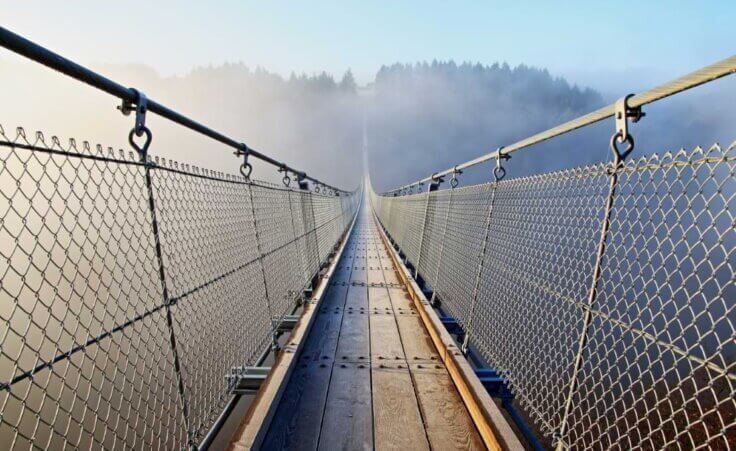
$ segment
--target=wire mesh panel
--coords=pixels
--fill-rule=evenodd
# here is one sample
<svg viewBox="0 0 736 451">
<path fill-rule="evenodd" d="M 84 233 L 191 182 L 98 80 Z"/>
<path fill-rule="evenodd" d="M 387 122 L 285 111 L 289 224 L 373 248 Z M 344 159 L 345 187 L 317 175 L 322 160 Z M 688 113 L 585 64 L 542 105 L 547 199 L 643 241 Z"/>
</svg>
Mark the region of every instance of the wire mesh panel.
<svg viewBox="0 0 736 451">
<path fill-rule="evenodd" d="M 479 185 L 454 189 L 452 201 L 447 216 L 447 223 L 445 229 L 440 263 L 441 269 L 435 289 L 442 300 L 443 307 L 465 327 L 471 308 L 473 293 L 478 273 L 480 254 L 486 231 L 490 196 L 489 190 L 493 189 L 492 185 Z"/>
<path fill-rule="evenodd" d="M 326 257 L 330 252 L 336 241 L 338 235 L 339 213 L 336 212 L 336 208 L 339 198 L 333 196 L 319 195 L 312 195 L 312 203 L 314 211 L 317 242 L 317 246 L 319 254 L 319 260 L 324 261 Z"/>
<path fill-rule="evenodd" d="M 47 447 L 170 447 L 186 442 L 168 336 L 160 311 L 163 298 L 156 261 L 143 167 L 124 154 L 72 141 L 63 145 L 55 138 L 49 143 L 38 133 L 29 141 L 21 128 L 9 137 L 0 127 L 0 244 L 2 284 L 0 288 L 0 381 L 2 388 L 0 395 L 0 443 L 12 448 Z"/>
<path fill-rule="evenodd" d="M 404 216 L 402 221 L 405 225 L 405 231 L 402 237 L 402 242 L 401 246 L 404 251 L 406 256 L 415 266 L 418 265 L 424 219 L 427 202 L 427 194 L 416 194 L 404 197 L 406 204 L 404 210 Z"/>
<path fill-rule="evenodd" d="M 432 286 L 446 308 L 462 323 L 472 343 L 486 361 L 505 375 L 525 411 L 554 442 L 576 449 L 736 448 L 736 343 L 734 339 L 736 216 L 735 150 L 733 145 L 723 152 L 720 147 L 645 158 L 616 167 L 611 163 L 429 194 L 418 273 Z M 407 214 L 408 204 L 399 197 L 371 196 L 379 219 L 392 236 L 400 230 L 394 218 Z M 472 271 L 479 273 L 477 298 L 473 300 Z M 609 221 L 605 221 L 608 199 L 612 199 Z M 485 252 L 479 252 L 487 234 Z M 490 214 L 484 224 L 482 211 Z M 404 243 L 416 238 L 404 236 Z"/>
<path fill-rule="evenodd" d="M 347 203 L 333 195 L 321 215 L 321 247 L 325 249 L 320 260 L 312 200 L 328 196 L 252 183 L 238 177 L 155 159 L 144 164 L 134 155 L 74 142 L 62 145 L 56 137 L 47 142 L 40 132 L 29 140 L 22 128 L 9 136 L 0 126 L 0 319 L 0 441 L 6 449 L 48 448 L 179 449 L 200 443 L 230 396 L 225 377 L 234 366 L 253 365 L 271 342 L 273 311 L 277 317 L 295 306 L 295 301 L 355 213 L 357 192 L 346 196 Z"/>
<path fill-rule="evenodd" d="M 419 268 L 420 272 L 426 281 L 434 287 L 438 282 L 439 268 L 443 242 L 448 218 L 447 214 L 449 209 L 450 202 L 453 192 L 448 190 L 443 191 L 436 191 L 431 193 L 428 202 L 426 215 L 424 236 L 422 240 L 421 254 L 419 264 Z"/>
<path fill-rule="evenodd" d="M 619 170 L 619 180 L 594 308 L 594 321 L 588 332 L 588 342 L 573 399 L 574 408 L 568 420 L 570 430 L 562 440 L 574 446 L 668 448 L 690 449 L 695 447 L 728 448 L 736 447 L 736 347 L 734 326 L 736 321 L 735 249 L 736 245 L 736 152 L 733 147 L 725 151 L 716 145 L 707 151 L 681 152 L 631 161 Z"/>
<path fill-rule="evenodd" d="M 268 341 L 271 328 L 259 250 L 257 245 L 250 185 L 241 180 L 229 179 L 218 173 L 195 171 L 173 162 L 154 172 L 153 184 L 167 283 L 173 304 L 171 310 L 176 344 L 181 361 L 181 375 L 191 434 L 193 439 L 204 433 L 220 411 L 229 394 L 224 376 L 233 366 L 253 363 Z"/>
<path fill-rule="evenodd" d="M 266 283 L 267 292 L 270 302 L 273 317 L 277 318 L 285 314 L 294 307 L 294 303 L 307 281 L 302 279 L 301 271 L 297 264 L 297 257 L 296 236 L 293 229 L 289 201 L 289 195 L 287 190 L 253 185 L 252 190 L 254 211 L 258 232 L 258 241 L 263 258 L 262 262 Z"/>
<path fill-rule="evenodd" d="M 499 366 L 527 411 L 533 412 L 545 432 L 552 433 L 560 428 L 583 320 L 583 307 L 587 302 L 598 245 L 608 184 L 605 168 L 601 166 L 499 182 L 496 186 L 490 219 L 487 251 L 482 271 L 472 325 L 471 339 L 491 362 L 500 362 Z"/>
</svg>

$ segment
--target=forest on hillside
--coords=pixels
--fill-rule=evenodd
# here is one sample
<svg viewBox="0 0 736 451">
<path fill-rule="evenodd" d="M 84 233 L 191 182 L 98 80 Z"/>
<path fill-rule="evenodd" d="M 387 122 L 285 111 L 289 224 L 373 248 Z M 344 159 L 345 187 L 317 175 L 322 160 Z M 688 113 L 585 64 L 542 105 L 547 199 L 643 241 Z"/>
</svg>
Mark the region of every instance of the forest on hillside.
<svg viewBox="0 0 736 451">
<path fill-rule="evenodd" d="M 359 86 L 350 70 L 338 78 L 326 73 L 279 75 L 262 68 L 250 68 L 243 62 L 196 68 L 182 76 L 162 77 L 144 65 L 105 65 L 94 68 L 122 83 L 139 88 L 150 97 L 249 144 L 255 148 L 310 172 L 319 178 L 347 188 L 355 186 L 362 170 L 363 125 L 366 129 L 370 168 L 375 187 L 382 189 L 423 177 L 593 110 L 613 100 L 591 88 L 577 86 L 540 68 L 495 63 L 490 65 L 436 61 L 382 66 L 372 82 Z M 15 106 L 3 110 L 0 122 L 7 130 L 19 125 L 65 138 L 72 137 L 124 148 L 130 120 L 116 113 L 114 99 L 38 66 L 0 61 L 0 81 L 3 102 Z M 726 94 L 710 98 L 710 103 L 685 99 L 662 107 L 645 119 L 637 137 L 637 151 L 647 153 L 683 146 L 709 145 L 717 139 L 728 140 L 734 112 L 727 105 L 735 90 L 723 90 Z M 516 155 L 508 164 L 511 176 L 598 162 L 609 157 L 608 141 L 613 125 L 605 122 Z M 237 172 L 238 162 L 229 150 L 160 119 L 151 118 L 155 137 L 151 153 L 225 171 Z M 462 176 L 465 184 L 489 179 L 487 167 Z M 255 176 L 278 180 L 274 171 L 256 168 Z"/>
</svg>

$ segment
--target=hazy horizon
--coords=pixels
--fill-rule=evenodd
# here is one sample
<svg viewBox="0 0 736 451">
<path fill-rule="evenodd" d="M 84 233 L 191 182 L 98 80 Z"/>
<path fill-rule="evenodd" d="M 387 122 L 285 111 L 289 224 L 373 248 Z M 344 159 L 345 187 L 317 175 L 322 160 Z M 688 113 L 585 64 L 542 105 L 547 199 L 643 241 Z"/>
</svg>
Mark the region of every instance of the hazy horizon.
<svg viewBox="0 0 736 451">
<path fill-rule="evenodd" d="M 322 180 L 348 189 L 357 186 L 362 166 L 362 119 L 367 113 L 368 141 L 372 176 L 378 190 L 404 184 L 472 158 L 613 102 L 619 96 L 574 83 L 544 68 L 498 62 L 489 65 L 436 61 L 382 65 L 369 83 L 359 84 L 351 75 L 320 72 L 315 74 L 297 73 L 284 77 L 267 69 L 236 62 L 192 68 L 186 75 L 162 76 L 154 68 L 141 64 L 110 64 L 90 66 L 124 85 L 137 87 L 156 100 Z M 1 112 L 0 121 L 7 133 L 19 125 L 65 139 L 86 140 L 128 150 L 126 136 L 132 120 L 118 113 L 116 99 L 35 63 L 16 57 L 0 59 L 0 81 L 4 102 L 15 107 Z M 730 107 L 736 99 L 736 81 L 727 78 L 645 108 L 650 114 L 635 127 L 639 155 L 700 146 L 707 147 L 718 141 L 727 146 L 736 138 L 732 130 L 736 112 Z M 513 161 L 511 176 L 526 175 L 605 161 L 609 156 L 607 141 L 612 125 L 607 121 L 520 153 Z M 148 121 L 155 133 L 151 154 L 237 174 L 238 161 L 227 148 L 152 115 Z M 475 183 L 489 179 L 486 166 L 462 176 L 463 183 Z M 275 170 L 256 167 L 255 176 L 273 181 L 281 180 Z"/>
</svg>

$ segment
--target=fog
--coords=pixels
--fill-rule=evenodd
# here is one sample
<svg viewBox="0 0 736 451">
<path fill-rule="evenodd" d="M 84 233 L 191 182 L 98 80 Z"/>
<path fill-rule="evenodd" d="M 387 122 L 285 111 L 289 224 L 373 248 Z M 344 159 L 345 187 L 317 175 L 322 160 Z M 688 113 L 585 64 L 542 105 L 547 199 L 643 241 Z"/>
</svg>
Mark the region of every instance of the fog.
<svg viewBox="0 0 736 451">
<path fill-rule="evenodd" d="M 196 68 L 183 76 L 162 77 L 149 67 L 138 65 L 101 65 L 92 68 L 125 85 L 136 87 L 154 99 L 190 117 L 327 182 L 349 189 L 358 185 L 362 171 L 363 123 L 367 131 L 369 167 L 374 186 L 381 190 L 421 178 L 603 106 L 626 93 L 627 81 L 619 82 L 621 92 L 611 92 L 612 80 L 600 80 L 609 92 L 582 87 L 542 69 L 524 66 L 510 67 L 504 63 L 488 65 L 434 61 L 409 64 L 395 64 L 379 68 L 373 82 L 358 87 L 351 74 L 293 74 L 287 78 L 260 68 L 250 68 L 242 63 Z M 24 126 L 29 134 L 40 129 L 47 137 L 58 135 L 62 142 L 70 138 L 129 150 L 126 139 L 133 120 L 117 112 L 118 100 L 39 65 L 10 58 L 0 61 L 0 123 L 8 135 L 18 126 Z M 733 80 L 723 80 L 644 108 L 648 115 L 634 127 L 638 155 L 709 145 L 718 140 L 727 145 L 734 139 L 736 84 Z M 609 157 L 608 141 L 613 129 L 612 121 L 606 121 L 516 154 L 506 165 L 510 177 L 603 161 Z M 150 153 L 194 165 L 236 173 L 240 163 L 230 149 L 150 114 L 147 122 L 155 135 Z M 490 168 L 486 165 L 462 175 L 461 184 L 488 181 Z M 280 180 L 274 168 L 256 164 L 254 178 Z"/>
</svg>

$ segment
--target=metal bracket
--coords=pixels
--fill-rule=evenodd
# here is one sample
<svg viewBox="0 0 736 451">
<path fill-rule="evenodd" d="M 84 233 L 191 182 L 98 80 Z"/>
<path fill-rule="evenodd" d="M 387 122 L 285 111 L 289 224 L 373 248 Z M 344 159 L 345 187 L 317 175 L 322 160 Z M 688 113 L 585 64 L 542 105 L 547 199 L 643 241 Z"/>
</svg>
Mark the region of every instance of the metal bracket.
<svg viewBox="0 0 736 451">
<path fill-rule="evenodd" d="M 634 94 L 630 94 L 617 100 L 614 105 L 615 113 L 614 112 L 616 129 L 615 131 L 618 136 L 618 140 L 622 143 L 630 138 L 628 124 L 629 119 L 636 124 L 645 115 L 640 106 L 633 108 L 628 106 L 628 99 L 634 96 Z"/>
<path fill-rule="evenodd" d="M 309 189 L 309 182 L 305 180 L 306 174 L 305 174 L 301 172 L 298 172 L 294 174 L 296 174 L 298 185 L 300 190 L 303 190 L 308 191 Z"/>
<path fill-rule="evenodd" d="M 280 333 L 290 331 L 294 329 L 300 318 L 300 315 L 285 315 L 280 318 L 276 318 L 272 320 L 274 328 Z"/>
<path fill-rule="evenodd" d="M 504 147 L 502 146 L 496 150 L 496 164 L 492 171 L 495 181 L 497 182 L 503 179 L 506 174 L 506 170 L 503 166 L 501 162 L 510 160 L 511 156 L 507 154 L 501 153 Z"/>
<path fill-rule="evenodd" d="M 434 173 L 431 178 L 431 181 L 429 185 L 429 192 L 437 191 L 442 183 L 444 182 L 444 178 L 441 176 L 437 177 Z"/>
<path fill-rule="evenodd" d="M 128 100 L 124 100 L 118 108 L 125 116 L 130 115 L 131 112 L 135 111 L 135 121 L 134 126 L 128 136 L 128 140 L 131 146 L 136 150 L 140 157 L 140 161 L 149 164 L 147 151 L 152 140 L 152 132 L 145 125 L 145 118 L 147 110 L 147 99 L 145 95 L 134 88 L 129 88 L 135 97 L 133 101 Z M 134 140 L 134 136 L 140 137 L 144 136 L 144 141 L 140 144 Z"/>
<path fill-rule="evenodd" d="M 250 180 L 250 176 L 252 172 L 252 165 L 248 162 L 248 158 L 250 153 L 250 149 L 245 143 L 241 143 L 240 147 L 233 154 L 237 157 L 243 156 L 243 162 L 240 167 L 240 174 L 244 177 L 246 181 Z"/>
<path fill-rule="evenodd" d="M 147 99 L 144 93 L 139 91 L 134 88 L 129 89 L 135 94 L 135 101 L 125 100 L 124 99 L 121 105 L 117 107 L 125 116 L 129 116 L 131 112 L 135 111 L 136 114 L 134 128 L 135 134 L 139 137 L 143 135 L 145 127 L 145 120 L 147 109 Z"/>
<path fill-rule="evenodd" d="M 459 182 L 457 176 L 458 175 L 462 174 L 464 172 L 461 170 L 457 169 L 456 165 L 453 169 L 452 173 L 452 177 L 450 181 L 450 184 L 452 188 L 456 188 L 457 187 Z"/>
<path fill-rule="evenodd" d="M 271 367 L 235 367 L 231 369 L 231 374 L 225 376 L 229 386 L 233 387 L 231 393 L 240 395 L 252 393 L 258 390 L 267 377 L 271 370 Z"/>
<path fill-rule="evenodd" d="M 640 107 L 633 108 L 628 106 L 628 99 L 634 95 L 630 94 L 617 100 L 614 106 L 615 132 L 611 139 L 611 148 L 614 153 L 614 160 L 617 164 L 624 160 L 631 152 L 634 147 L 634 142 L 633 138 L 629 132 L 629 118 L 633 122 L 638 122 L 641 118 L 645 116 Z M 618 146 L 619 143 L 626 143 L 626 149 L 622 151 Z"/>
</svg>

